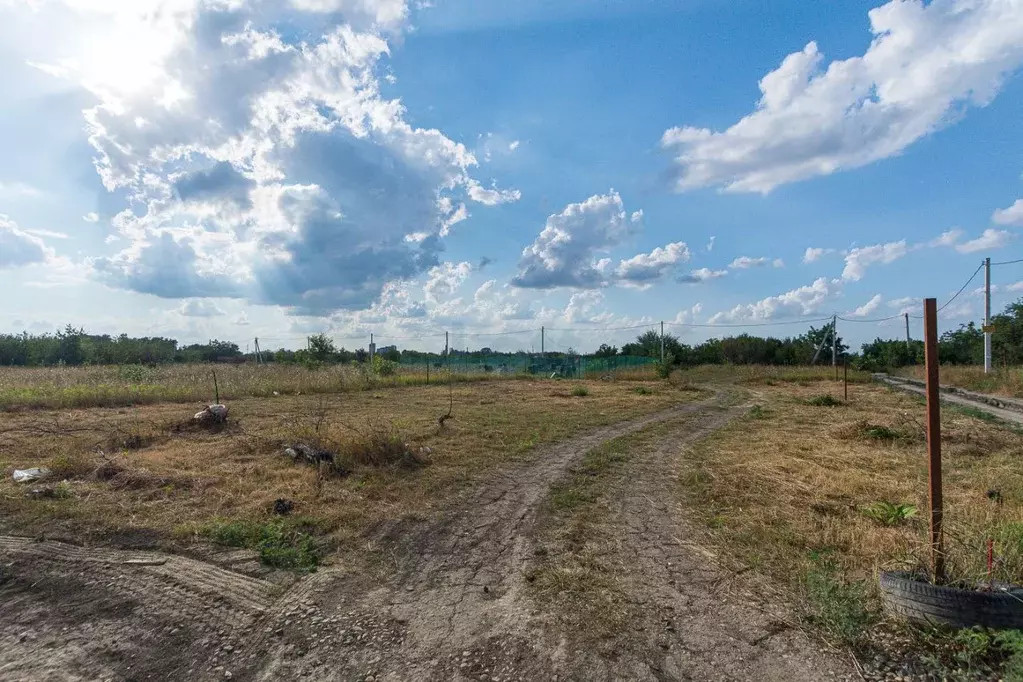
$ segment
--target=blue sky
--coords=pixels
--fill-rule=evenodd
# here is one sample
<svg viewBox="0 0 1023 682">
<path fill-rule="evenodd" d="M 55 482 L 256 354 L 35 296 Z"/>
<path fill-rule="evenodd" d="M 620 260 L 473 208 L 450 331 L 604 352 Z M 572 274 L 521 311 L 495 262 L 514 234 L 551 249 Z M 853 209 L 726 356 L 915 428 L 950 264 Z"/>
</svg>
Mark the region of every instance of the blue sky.
<svg viewBox="0 0 1023 682">
<path fill-rule="evenodd" d="M 538 345 L 541 325 L 553 344 L 586 349 L 631 338 L 635 327 L 664 321 L 687 342 L 742 331 L 780 335 L 799 333 L 813 320 L 839 313 L 844 336 L 855 343 L 903 333 L 901 320 L 870 321 L 920 309 L 922 296 L 948 300 L 987 257 L 1000 262 L 1019 258 L 1023 208 L 1023 0 L 953 0 L 825 3 L 683 0 L 431 0 L 294 0 L 276 3 L 241 0 L 0 0 L 0 150 L 0 286 L 6 292 L 0 331 L 50 331 L 69 322 L 93 332 L 169 335 L 187 342 L 215 337 L 273 347 L 302 345 L 307 333 L 326 332 L 351 348 L 368 340 L 435 349 L 449 330 L 459 346 L 524 347 Z M 980 277 L 941 315 L 943 328 L 981 316 Z M 995 267 L 995 308 L 1023 295 L 1023 264 Z"/>
</svg>

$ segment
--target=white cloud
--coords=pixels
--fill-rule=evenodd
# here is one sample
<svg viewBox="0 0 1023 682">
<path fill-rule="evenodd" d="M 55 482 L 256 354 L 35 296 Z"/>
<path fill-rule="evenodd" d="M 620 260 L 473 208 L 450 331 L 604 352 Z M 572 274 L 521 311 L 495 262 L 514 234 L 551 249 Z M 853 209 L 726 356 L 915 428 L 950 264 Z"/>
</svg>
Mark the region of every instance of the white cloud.
<svg viewBox="0 0 1023 682">
<path fill-rule="evenodd" d="M 868 301 L 854 310 L 850 315 L 856 317 L 867 317 L 876 311 L 880 306 L 883 300 L 882 294 L 877 294 Z"/>
<path fill-rule="evenodd" d="M 424 287 L 424 292 L 427 300 L 434 302 L 455 292 L 465 281 L 473 270 L 471 263 L 464 261 L 456 264 L 449 262 L 445 262 L 438 266 L 433 267 L 428 273 L 427 283 Z"/>
<path fill-rule="evenodd" d="M 1023 226 L 1023 199 L 1018 199 L 1010 206 L 1006 208 L 996 210 L 992 216 L 992 221 L 997 224 L 1004 225 Z"/>
<path fill-rule="evenodd" d="M 972 253 L 984 250 L 994 250 L 1006 246 L 1012 239 L 1014 235 L 1008 231 L 989 228 L 984 230 L 981 236 L 969 241 L 958 244 L 955 248 L 961 253 Z"/>
<path fill-rule="evenodd" d="M 697 269 L 681 275 L 676 278 L 676 281 L 680 283 L 699 283 L 723 277 L 728 274 L 728 270 L 713 270 L 705 267 Z"/>
<path fill-rule="evenodd" d="M 549 216 L 544 229 L 532 244 L 523 249 L 519 264 L 519 272 L 512 282 L 517 287 L 544 289 L 560 287 L 595 288 L 607 285 L 613 276 L 608 258 L 597 259 L 597 255 L 619 245 L 638 229 L 642 213 L 637 212 L 628 218 L 620 194 L 612 190 L 607 195 L 594 195 L 581 203 L 570 204 L 560 213 Z"/>
<path fill-rule="evenodd" d="M 520 141 L 519 140 L 515 140 L 510 143 L 509 144 L 508 148 L 510 152 L 512 152 L 516 150 L 520 145 Z"/>
<path fill-rule="evenodd" d="M 250 321 L 246 312 L 242 310 L 239 314 L 232 319 L 232 324 L 238 326 L 250 326 Z"/>
<path fill-rule="evenodd" d="M 206 318 L 224 316 L 224 311 L 213 301 L 206 299 L 189 299 L 182 304 L 178 310 L 179 314 L 186 317 L 195 317 Z"/>
<path fill-rule="evenodd" d="M 864 55 L 826 64 L 815 42 L 786 57 L 778 68 L 760 80 L 761 97 L 754 111 L 723 132 L 693 127 L 672 128 L 663 134 L 662 145 L 677 153 L 676 186 L 679 190 L 718 185 L 729 191 L 767 192 L 780 185 L 858 167 L 898 154 L 916 141 L 959 118 L 968 105 L 985 106 L 997 95 L 1005 78 L 1023 63 L 1023 11 L 1016 0 L 894 0 L 867 13 L 874 38 Z"/>
<path fill-rule="evenodd" d="M 901 241 L 856 248 L 850 250 L 845 258 L 845 267 L 842 273 L 842 279 L 849 281 L 859 281 L 865 273 L 867 267 L 875 263 L 888 264 L 902 257 L 908 253 L 908 249 L 906 239 Z"/>
<path fill-rule="evenodd" d="M 24 232 L 45 239 L 59 239 L 63 240 L 70 239 L 69 235 L 65 233 L 43 229 L 25 229 Z"/>
<path fill-rule="evenodd" d="M 808 247 L 805 252 L 803 258 L 803 263 L 812 263 L 829 254 L 836 253 L 836 249 L 830 248 L 826 248 Z"/>
<path fill-rule="evenodd" d="M 476 181 L 470 180 L 468 184 L 468 195 L 472 200 L 487 206 L 495 206 L 501 204 L 515 202 L 521 199 L 521 192 L 518 190 L 499 190 L 495 188 L 489 189 L 485 189 Z"/>
<path fill-rule="evenodd" d="M 648 254 L 639 254 L 629 259 L 621 260 L 614 273 L 614 277 L 617 281 L 634 286 L 647 287 L 652 283 L 661 279 L 679 264 L 688 261 L 692 255 L 685 242 L 675 242 L 662 247 L 658 247 Z"/>
<path fill-rule="evenodd" d="M 1007 291 L 1016 292 L 1023 291 L 1023 280 L 1018 282 L 1014 283 L 1005 287 Z"/>
<path fill-rule="evenodd" d="M 95 212 L 90 212 L 85 214 L 82 218 L 85 222 L 91 223 L 95 223 L 99 221 L 99 215 Z"/>
<path fill-rule="evenodd" d="M 958 241 L 963 235 L 963 230 L 956 228 L 944 232 L 938 237 L 928 242 L 928 246 L 933 247 L 950 247 L 955 246 Z"/>
<path fill-rule="evenodd" d="M 732 261 L 729 267 L 736 269 L 746 269 L 771 265 L 776 268 L 784 267 L 784 263 L 782 259 L 771 259 L 767 257 L 755 257 L 740 256 Z"/>
<path fill-rule="evenodd" d="M 797 317 L 818 313 L 822 305 L 839 294 L 836 283 L 823 277 L 817 279 L 810 285 L 801 287 L 776 296 L 770 296 L 754 303 L 739 305 L 728 311 L 720 312 L 710 318 L 710 323 L 754 321 L 790 317 Z"/>
<path fill-rule="evenodd" d="M 0 214 L 0 269 L 17 267 L 44 262 L 53 257 L 53 251 L 46 246 L 42 239 L 19 228 L 17 224 L 5 215 Z"/>
<path fill-rule="evenodd" d="M 468 149 L 439 130 L 413 127 L 400 99 L 384 99 L 379 81 L 394 32 L 403 27 L 408 11 L 404 0 L 296 0 L 291 7 L 326 15 L 307 17 L 269 3 L 181 0 L 169 4 L 54 2 L 36 5 L 33 25 L 57 27 L 33 43 L 33 65 L 87 91 L 99 104 L 83 112 L 98 175 L 108 190 L 127 196 L 126 209 L 112 221 L 123 246 L 115 255 L 91 260 L 92 270 L 104 284 L 169 298 L 220 296 L 285 307 L 293 315 L 371 309 L 389 283 L 411 280 L 439 264 L 444 238 L 455 223 L 468 217 L 467 201 L 490 205 L 519 199 L 518 190 L 485 188 L 471 175 L 478 161 Z M 74 24 L 74 35 L 60 33 L 58 27 Z"/>
<path fill-rule="evenodd" d="M 712 252 L 715 245 L 716 236 L 711 236 L 705 248 L 707 252 Z"/>
</svg>

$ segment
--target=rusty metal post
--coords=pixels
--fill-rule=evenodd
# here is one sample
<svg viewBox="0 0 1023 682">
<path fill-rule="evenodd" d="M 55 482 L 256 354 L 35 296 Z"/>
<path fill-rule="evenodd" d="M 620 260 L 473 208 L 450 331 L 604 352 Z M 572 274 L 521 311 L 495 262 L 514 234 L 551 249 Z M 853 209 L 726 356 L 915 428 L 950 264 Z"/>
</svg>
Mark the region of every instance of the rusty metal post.
<svg viewBox="0 0 1023 682">
<path fill-rule="evenodd" d="M 938 341 L 936 299 L 929 298 L 924 301 L 925 359 L 926 371 L 927 448 L 929 465 L 929 489 L 930 535 L 932 567 L 932 579 L 936 584 L 944 580 L 944 563 L 942 529 L 943 511 L 942 488 L 939 376 Z"/>
</svg>

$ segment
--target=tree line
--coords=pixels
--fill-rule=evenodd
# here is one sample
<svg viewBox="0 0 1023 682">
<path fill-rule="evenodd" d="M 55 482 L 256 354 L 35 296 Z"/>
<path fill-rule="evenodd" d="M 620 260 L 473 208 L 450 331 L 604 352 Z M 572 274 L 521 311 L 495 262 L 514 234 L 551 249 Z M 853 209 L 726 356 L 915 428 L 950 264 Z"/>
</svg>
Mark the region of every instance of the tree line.
<svg viewBox="0 0 1023 682">
<path fill-rule="evenodd" d="M 141 337 L 94 335 L 69 325 L 53 334 L 0 334 L 0 365 L 25 366 L 234 362 L 257 359 L 254 353 L 244 353 L 236 343 L 213 339 L 203 344 L 178 345 L 177 340 L 161 337 Z M 817 355 L 819 363 L 830 364 L 833 344 L 830 324 L 796 336 L 783 338 L 754 336 L 749 334 L 716 338 L 689 346 L 670 333 L 663 337 L 665 364 L 685 367 L 706 364 L 745 364 L 806 365 Z M 874 371 L 921 363 L 925 360 L 922 340 L 877 339 L 862 345 L 860 351 L 852 354 L 840 335 L 834 341 L 835 355 L 859 369 Z M 309 337 L 307 349 L 266 351 L 259 357 L 260 361 L 311 365 L 367 362 L 369 354 L 366 348 L 351 350 L 336 346 L 330 337 L 321 334 Z M 992 344 L 994 362 L 999 365 L 1023 365 L 1023 298 L 991 318 L 994 328 Z M 972 321 L 942 334 L 939 340 L 939 359 L 946 364 L 980 365 L 983 361 L 983 331 Z M 656 330 L 650 330 L 620 348 L 603 343 L 593 355 L 599 357 L 639 356 L 660 360 L 662 337 Z M 444 355 L 388 346 L 377 348 L 376 356 L 386 361 L 422 364 L 442 364 Z M 501 353 L 482 347 L 476 351 L 450 349 L 448 356 L 500 364 L 501 358 L 518 359 L 529 354 L 524 351 Z M 571 351 L 545 354 L 550 357 L 576 354 Z"/>
</svg>

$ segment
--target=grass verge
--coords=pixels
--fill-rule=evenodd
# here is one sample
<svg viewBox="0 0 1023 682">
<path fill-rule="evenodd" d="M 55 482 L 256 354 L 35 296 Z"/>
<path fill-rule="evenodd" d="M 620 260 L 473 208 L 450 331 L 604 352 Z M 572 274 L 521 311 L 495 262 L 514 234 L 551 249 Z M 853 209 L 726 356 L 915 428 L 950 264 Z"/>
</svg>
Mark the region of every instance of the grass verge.
<svg viewBox="0 0 1023 682">
<path fill-rule="evenodd" d="M 926 447 L 920 430 L 925 408 L 910 396 L 873 386 L 858 386 L 850 390 L 850 401 L 842 410 L 822 410 L 811 404 L 821 386 L 792 384 L 762 385 L 755 389 L 757 404 L 768 407 L 722 430 L 691 450 L 682 495 L 723 547 L 723 554 L 788 584 L 801 596 L 805 617 L 832 640 L 844 644 L 862 644 L 869 639 L 870 624 L 880 616 L 875 576 L 880 569 L 925 567 L 928 546 L 926 516 L 911 511 L 927 507 Z M 986 576 L 986 539 L 995 540 L 995 580 L 1023 583 L 1023 473 L 1017 464 L 1023 448 L 1021 435 L 959 411 L 942 411 L 945 488 L 946 546 L 951 577 L 972 582 Z"/>
</svg>

